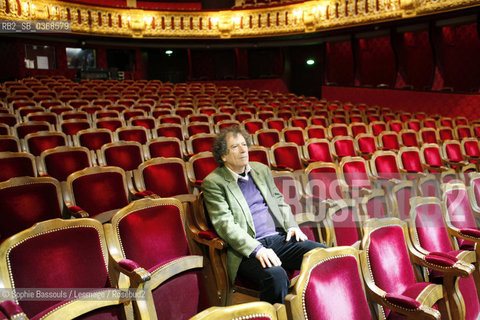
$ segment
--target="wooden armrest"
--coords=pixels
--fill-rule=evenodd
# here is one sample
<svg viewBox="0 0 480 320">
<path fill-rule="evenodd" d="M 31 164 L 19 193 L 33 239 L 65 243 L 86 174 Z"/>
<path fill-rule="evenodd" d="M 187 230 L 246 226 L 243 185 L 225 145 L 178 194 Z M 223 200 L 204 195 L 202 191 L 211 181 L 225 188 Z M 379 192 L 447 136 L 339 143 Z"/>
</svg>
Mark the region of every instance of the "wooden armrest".
<svg viewBox="0 0 480 320">
<path fill-rule="evenodd" d="M 72 216 L 73 216 L 76 218 L 86 218 L 90 217 L 88 213 L 81 208 L 77 206 L 73 206 L 67 206 L 68 209 Z"/>
<path fill-rule="evenodd" d="M 151 274 L 134 261 L 129 259 L 122 259 L 113 267 L 117 269 L 122 273 L 129 277 L 130 280 L 133 287 L 138 287 L 138 284 L 143 283 L 151 279 Z"/>
<path fill-rule="evenodd" d="M 21 308 L 15 301 L 11 300 L 7 300 L 0 303 L 0 311 L 8 317 L 8 319 L 17 319 L 21 320 L 24 319 L 28 319 L 26 315 Z"/>
</svg>

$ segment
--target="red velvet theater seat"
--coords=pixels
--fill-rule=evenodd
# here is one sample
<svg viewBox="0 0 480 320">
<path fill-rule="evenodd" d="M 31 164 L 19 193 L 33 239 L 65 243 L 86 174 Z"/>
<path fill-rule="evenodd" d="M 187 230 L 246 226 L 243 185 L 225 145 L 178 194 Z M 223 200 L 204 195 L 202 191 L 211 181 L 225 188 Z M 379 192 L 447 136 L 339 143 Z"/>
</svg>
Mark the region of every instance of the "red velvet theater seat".
<svg viewBox="0 0 480 320">
<path fill-rule="evenodd" d="M 207 151 L 208 152 L 202 152 L 195 155 L 190 158 L 187 163 L 187 175 L 191 183 L 199 190 L 201 189 L 201 184 L 204 178 L 214 170 L 218 167 L 218 165 L 215 160 L 212 153 Z"/>
<path fill-rule="evenodd" d="M 107 221 L 120 209 L 127 205 L 133 197 L 128 190 L 128 182 L 126 176 L 125 171 L 118 167 L 89 167 L 69 175 L 65 184 L 65 201 L 72 216 L 77 217 L 91 217 L 103 222 Z"/>
<path fill-rule="evenodd" d="M 154 132 L 154 137 L 174 137 L 180 140 L 180 141 L 184 141 L 185 139 L 186 134 L 182 125 L 178 124 L 171 123 L 167 123 L 165 124 L 161 124 L 154 129 L 153 134 Z"/>
<path fill-rule="evenodd" d="M 351 136 L 350 128 L 345 124 L 339 123 L 332 123 L 334 124 L 330 124 L 327 129 L 328 131 L 328 136 L 332 139 L 336 137 L 343 136 Z"/>
<path fill-rule="evenodd" d="M 399 150 L 400 147 L 400 143 L 399 134 L 395 132 L 391 131 L 384 131 L 379 134 L 378 139 L 380 147 L 384 150 L 391 150 L 395 151 Z"/>
<path fill-rule="evenodd" d="M 268 148 L 269 148 L 275 144 L 275 143 L 283 141 L 280 133 L 281 132 L 274 129 L 261 129 L 257 131 L 256 131 L 253 136 L 253 142 L 255 145 L 262 146 Z"/>
<path fill-rule="evenodd" d="M 384 189 L 374 189 L 371 193 L 363 195 L 358 201 L 361 215 L 366 217 L 373 218 L 384 218 L 388 216 L 392 216 L 392 212 L 389 210 L 388 197 L 387 198 Z"/>
<path fill-rule="evenodd" d="M 6 134 L 4 135 L 0 135 L 0 152 L 19 152 L 20 150 L 20 142 L 18 138 L 14 136 Z"/>
<path fill-rule="evenodd" d="M 413 268 L 410 259 L 414 249 L 406 243 L 409 241 L 406 224 L 396 218 L 387 218 L 385 219 L 371 219 L 366 221 L 363 228 L 364 234 L 361 247 L 361 263 L 367 290 L 372 302 L 378 305 L 378 315 L 384 314 L 387 319 L 403 319 L 402 315 L 414 318 L 443 319 L 448 318 L 447 308 L 442 285 L 416 281 Z M 417 263 L 423 262 L 418 258 Z M 434 310 L 434 306 L 441 311 Z"/>
<path fill-rule="evenodd" d="M 332 148 L 334 152 L 334 157 L 340 159 L 344 157 L 353 157 L 357 156 L 357 152 L 353 138 L 349 136 L 338 136 L 333 138 L 331 142 Z"/>
<path fill-rule="evenodd" d="M 249 153 L 249 161 L 253 161 L 260 162 L 269 167 L 271 167 L 271 154 L 269 149 L 265 147 L 253 145 L 252 147 L 251 145 L 248 151 Z"/>
<path fill-rule="evenodd" d="M 94 161 L 92 157 L 91 151 L 84 147 L 72 146 L 74 147 L 64 146 L 46 150 L 41 153 L 39 160 L 39 175 L 49 175 L 60 181 L 66 181 L 67 177 L 72 173 L 94 165 Z"/>
<path fill-rule="evenodd" d="M 474 250 L 477 240 L 473 235 L 468 236 L 468 230 L 480 230 L 476 221 L 476 215 L 474 215 L 471 204 L 475 204 L 475 187 L 468 191 L 463 183 L 442 184 L 442 198 L 443 206 L 445 211 L 447 226 L 455 237 L 460 249 L 469 250 Z M 478 173 L 474 173 L 473 178 L 472 185 L 478 183 L 477 179 Z"/>
<path fill-rule="evenodd" d="M 0 219 L 2 222 L 0 225 L 0 242 L 10 236 L 25 229 L 30 227 L 37 222 L 57 218 L 62 218 L 64 207 L 60 184 L 56 179 L 49 177 L 17 177 L 4 182 L 0 182 Z"/>
<path fill-rule="evenodd" d="M 354 246 L 358 249 L 361 238 L 360 222 L 367 218 L 360 215 L 358 205 L 356 201 L 351 199 L 343 199 L 337 200 L 329 207 L 326 217 L 323 222 L 324 232 L 325 233 L 324 240 L 327 246 Z"/>
<path fill-rule="evenodd" d="M 315 249 L 304 255 L 300 274 L 290 294 L 286 296 L 285 301 L 289 319 L 311 319 L 326 320 L 337 319 L 366 320 L 375 319 L 370 310 L 363 283 L 358 251 L 351 247 L 337 247 L 325 249 Z"/>
<path fill-rule="evenodd" d="M 303 146 L 308 138 L 308 137 L 304 129 L 299 127 L 293 127 L 291 128 L 284 128 L 281 132 L 282 137 L 283 135 L 283 140 L 286 142 L 292 142 L 298 145 L 299 146 Z"/>
<path fill-rule="evenodd" d="M 108 129 L 90 128 L 92 129 L 86 129 L 78 131 L 74 138 L 74 144 L 78 146 L 82 146 L 87 148 L 90 150 L 97 150 L 101 148 L 103 144 L 109 143 L 113 141 L 113 136 L 112 132 Z"/>
<path fill-rule="evenodd" d="M 272 167 L 276 169 L 287 170 L 291 171 L 302 170 L 304 169 L 304 164 L 303 166 L 301 151 L 300 147 L 296 144 L 291 142 L 280 142 L 273 145 L 271 149 L 273 156 Z"/>
<path fill-rule="evenodd" d="M 359 133 L 355 138 L 355 147 L 357 151 L 357 153 L 365 159 L 367 160 L 371 158 L 371 157 L 375 151 L 379 150 L 379 147 L 377 139 L 374 135 L 367 133 Z"/>
<path fill-rule="evenodd" d="M 61 132 L 53 131 L 48 132 L 39 132 L 27 134 L 24 138 L 24 145 L 27 152 L 29 152 L 35 156 L 39 156 L 43 151 L 54 148 L 60 146 L 66 146 L 68 142 L 65 134 Z"/>
<path fill-rule="evenodd" d="M 23 139 L 27 134 L 42 131 L 53 131 L 53 126 L 48 123 L 49 122 L 41 121 L 27 121 L 29 122 L 25 122 L 17 123 L 14 127 L 14 132 L 19 139 Z"/>
<path fill-rule="evenodd" d="M 29 176 L 33 177 L 37 176 L 37 169 L 34 156 L 32 154 L 24 152 L 0 152 L 0 181 L 5 181 L 13 177 Z"/>
<path fill-rule="evenodd" d="M 177 138 L 173 137 L 157 137 L 159 138 L 150 139 L 147 143 L 145 147 L 145 155 L 147 160 L 159 157 L 163 157 L 168 158 L 173 157 L 177 158 L 182 159 L 186 153 L 185 147 L 183 142 Z"/>
<path fill-rule="evenodd" d="M 138 142 L 130 141 L 119 141 L 115 142 L 104 144 L 98 152 L 98 160 L 100 165 L 110 166 L 114 166 L 119 167 L 126 171 L 130 171 L 136 169 L 144 160 L 144 155 L 142 146 Z"/>
<path fill-rule="evenodd" d="M 196 134 L 203 133 L 214 133 L 214 129 L 211 123 L 208 122 L 208 119 L 207 122 L 189 122 L 186 126 L 187 133 L 189 137 L 190 137 Z"/>
<path fill-rule="evenodd" d="M 115 136 L 118 141 L 134 141 L 144 145 L 151 139 L 151 131 L 141 126 L 126 126 L 128 127 L 124 127 L 118 128 L 115 132 Z"/>
<path fill-rule="evenodd" d="M 351 198 L 356 198 L 366 193 L 369 193 L 372 188 L 372 180 L 373 178 L 370 172 L 369 168 L 365 159 L 361 157 L 344 157 L 341 161 L 339 165 L 339 176 L 341 180 L 346 186 L 346 190 L 349 194 Z"/>
<path fill-rule="evenodd" d="M 396 155 L 393 151 L 376 151 L 370 160 L 370 167 L 374 178 L 376 183 L 389 186 L 393 185 L 404 179 L 404 176 L 401 170 L 400 170 Z"/>
<path fill-rule="evenodd" d="M 34 293 L 38 299 L 22 299 L 11 301 L 8 309 L 32 319 L 133 319 L 132 299 L 113 287 L 113 281 L 111 271 L 115 262 L 109 258 L 103 228 L 99 222 L 91 219 L 80 219 L 68 220 L 55 219 L 42 222 L 5 240 L 0 246 L 0 282 L 2 288 L 11 288 Z M 4 312 L 8 308 L 2 308 Z M 6 302 L 1 305 L 5 306 Z"/>
<path fill-rule="evenodd" d="M 192 136 L 187 140 L 186 141 L 186 145 L 187 153 L 191 155 L 198 154 L 198 153 L 208 151 L 206 152 L 211 152 L 214 140 L 215 140 L 216 134 L 210 133 L 199 133 Z"/>
<path fill-rule="evenodd" d="M 140 192 L 150 191 L 163 198 L 168 197 L 175 197 L 182 201 L 193 201 L 196 197 L 193 193 L 193 189 L 187 177 L 186 166 L 182 159 L 174 158 L 155 158 L 142 163 L 134 172 L 134 177 L 136 189 Z"/>
<path fill-rule="evenodd" d="M 312 139 L 308 139 L 302 149 L 307 161 L 310 162 L 315 162 L 319 161 L 324 162 L 329 162 L 333 163 L 335 159 L 330 142 L 326 139 L 320 139 L 314 138 Z"/>
<path fill-rule="evenodd" d="M 144 312 L 136 314 L 146 318 L 169 319 L 188 319 L 211 305 L 209 301 L 202 273 L 204 257 L 192 254 L 186 232 L 188 216 L 185 212 L 181 203 L 176 199 L 143 199 L 133 202 L 118 212 L 112 219 L 111 224 L 105 225 L 110 254 L 115 261 L 120 264 L 123 259 L 129 259 L 131 265 L 135 265 L 135 270 L 142 270 L 143 277 L 137 277 L 130 285 L 146 292 L 145 299 L 136 302 L 139 307 L 145 306 Z M 119 287 L 128 286 L 128 282 L 120 278 Z"/>
<path fill-rule="evenodd" d="M 428 266 L 429 281 L 443 283 L 445 288 L 453 319 L 477 319 L 480 315 L 480 304 L 473 272 L 478 272 L 478 259 L 474 251 L 458 250 L 458 246 L 451 240 L 443 216 L 447 213 L 443 212 L 440 200 L 436 198 L 424 198 L 416 197 L 411 199 L 412 214 L 409 222 L 411 239 L 414 247 L 419 253 L 416 258 L 427 260 L 429 256 L 439 256 L 448 261 L 440 268 L 433 266 Z M 466 190 L 461 188 L 458 189 L 454 186 L 446 191 L 452 195 L 445 200 L 450 206 L 449 218 L 455 223 L 461 217 L 463 221 L 466 216 L 465 211 L 465 204 L 469 208 Z M 463 196 L 459 206 L 452 206 L 453 202 L 458 202 L 459 196 L 458 190 Z M 480 284 L 477 273 L 477 286 Z M 473 218 L 470 214 L 470 224 Z"/>
</svg>

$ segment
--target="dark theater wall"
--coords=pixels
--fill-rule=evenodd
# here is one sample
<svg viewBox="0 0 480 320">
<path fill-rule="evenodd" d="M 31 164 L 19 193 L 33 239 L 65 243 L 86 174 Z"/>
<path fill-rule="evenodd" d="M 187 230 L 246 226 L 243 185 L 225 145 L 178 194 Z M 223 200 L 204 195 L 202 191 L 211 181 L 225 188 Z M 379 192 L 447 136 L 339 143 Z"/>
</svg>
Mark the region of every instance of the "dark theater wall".
<svg viewBox="0 0 480 320">
<path fill-rule="evenodd" d="M 354 60 L 351 40 L 346 41 L 330 42 L 326 42 L 325 61 L 325 83 L 330 83 L 345 86 L 353 86 L 355 82 L 355 77 Z"/>
<path fill-rule="evenodd" d="M 381 84 L 385 84 L 391 87 L 395 87 L 396 73 L 396 62 L 394 52 L 391 44 L 390 35 L 371 38 L 363 38 L 357 39 L 354 43 L 357 49 L 356 55 L 357 67 L 357 71 L 355 84 L 362 86 L 372 86 Z"/>
<path fill-rule="evenodd" d="M 421 31 L 400 33 L 393 34 L 395 46 L 397 51 L 399 71 L 399 82 L 396 87 L 401 87 L 407 84 L 411 85 L 413 90 L 430 90 L 433 82 L 435 71 L 435 66 L 433 52 L 430 41 L 430 35 L 428 30 Z"/>
<path fill-rule="evenodd" d="M 479 57 L 480 47 L 480 41 L 477 23 L 467 24 L 468 25 L 438 27 L 433 34 L 434 44 L 437 55 L 437 65 L 442 77 L 444 87 L 451 87 L 455 91 L 459 91 L 470 92 L 478 90 L 480 83 L 480 61 Z"/>
</svg>

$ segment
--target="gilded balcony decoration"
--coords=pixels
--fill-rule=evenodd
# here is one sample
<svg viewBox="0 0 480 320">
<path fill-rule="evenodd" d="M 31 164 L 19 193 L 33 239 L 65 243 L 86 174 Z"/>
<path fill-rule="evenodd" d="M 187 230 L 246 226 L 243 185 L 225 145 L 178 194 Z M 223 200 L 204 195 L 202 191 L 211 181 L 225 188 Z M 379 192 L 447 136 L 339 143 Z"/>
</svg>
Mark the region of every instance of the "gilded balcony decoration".
<svg viewBox="0 0 480 320">
<path fill-rule="evenodd" d="M 156 11 L 131 8 L 112 8 L 89 6 L 51 0 L 0 0 L 0 20 L 67 20 L 71 22 L 71 32 L 78 34 L 89 34 L 97 36 L 110 36 L 144 38 L 199 39 L 264 37 L 290 35 L 356 26 L 400 19 L 407 17 L 428 15 L 480 5 L 480 0 L 319 0 L 268 7 L 214 11 Z"/>
</svg>

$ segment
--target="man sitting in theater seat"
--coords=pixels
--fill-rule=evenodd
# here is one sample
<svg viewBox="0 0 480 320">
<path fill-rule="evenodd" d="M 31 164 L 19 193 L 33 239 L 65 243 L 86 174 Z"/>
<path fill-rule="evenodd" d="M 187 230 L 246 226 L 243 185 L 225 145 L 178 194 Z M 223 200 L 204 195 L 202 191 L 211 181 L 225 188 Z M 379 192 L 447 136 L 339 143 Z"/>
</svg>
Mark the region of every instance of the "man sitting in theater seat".
<svg viewBox="0 0 480 320">
<path fill-rule="evenodd" d="M 285 270 L 300 270 L 303 254 L 317 247 L 326 247 L 322 244 L 308 240 L 306 235 L 299 228 L 288 205 L 275 185 L 270 169 L 259 162 L 249 162 L 248 149 L 249 143 L 247 134 L 237 127 L 230 127 L 223 130 L 217 135 L 212 150 L 215 158 L 220 166 L 204 179 L 202 186 L 206 207 L 214 227 L 219 236 L 229 244 L 227 255 L 227 265 L 230 281 L 234 282 L 237 275 L 241 278 L 250 280 L 259 285 L 261 291 L 259 299 L 272 303 L 282 303 L 289 286 L 289 279 Z"/>
</svg>

